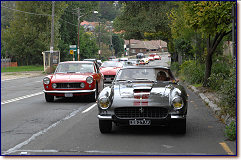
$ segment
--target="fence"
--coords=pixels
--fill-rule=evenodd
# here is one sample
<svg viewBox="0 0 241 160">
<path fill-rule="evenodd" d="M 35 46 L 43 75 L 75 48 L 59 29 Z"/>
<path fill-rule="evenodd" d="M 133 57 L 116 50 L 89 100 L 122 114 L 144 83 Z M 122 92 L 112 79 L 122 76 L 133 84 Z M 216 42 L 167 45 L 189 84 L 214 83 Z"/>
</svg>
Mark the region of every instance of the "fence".
<svg viewBox="0 0 241 160">
<path fill-rule="evenodd" d="M 1 58 L 1 68 L 6 67 L 4 68 L 9 67 L 17 67 L 17 65 L 18 67 L 17 62 L 11 62 L 11 60 L 12 59 L 8 58 L 4 57 L 6 58 Z"/>
</svg>

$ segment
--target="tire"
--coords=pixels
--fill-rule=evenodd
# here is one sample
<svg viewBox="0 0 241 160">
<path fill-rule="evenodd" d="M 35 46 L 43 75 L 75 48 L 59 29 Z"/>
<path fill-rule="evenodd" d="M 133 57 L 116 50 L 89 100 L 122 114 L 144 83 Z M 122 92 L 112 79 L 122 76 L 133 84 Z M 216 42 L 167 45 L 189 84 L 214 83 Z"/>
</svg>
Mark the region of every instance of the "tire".
<svg viewBox="0 0 241 160">
<path fill-rule="evenodd" d="M 106 120 L 99 120 L 99 126 L 100 132 L 104 134 L 105 133 L 110 133 L 112 129 L 112 121 Z"/>
<path fill-rule="evenodd" d="M 96 83 L 96 91 L 92 94 L 90 96 L 90 101 L 92 102 L 96 102 L 98 95 L 98 85 Z"/>
<path fill-rule="evenodd" d="M 50 95 L 49 96 L 46 92 L 45 94 L 45 98 L 46 102 L 53 102 L 54 100 L 54 96 Z"/>
<path fill-rule="evenodd" d="M 186 132 L 186 117 L 185 119 L 177 120 L 172 122 L 171 127 L 172 131 L 175 133 L 181 134 L 185 134 Z"/>
</svg>

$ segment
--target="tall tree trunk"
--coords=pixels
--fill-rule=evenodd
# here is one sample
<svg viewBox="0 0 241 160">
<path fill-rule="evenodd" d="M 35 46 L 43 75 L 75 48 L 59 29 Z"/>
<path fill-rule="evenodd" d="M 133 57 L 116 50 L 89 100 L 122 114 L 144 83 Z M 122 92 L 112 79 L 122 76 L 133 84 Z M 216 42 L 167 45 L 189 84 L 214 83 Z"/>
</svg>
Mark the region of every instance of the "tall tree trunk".
<svg viewBox="0 0 241 160">
<path fill-rule="evenodd" d="M 211 74 L 212 64 L 212 57 L 219 43 L 220 43 L 224 36 L 225 36 L 230 33 L 232 32 L 230 30 L 229 32 L 225 32 L 217 33 L 216 34 L 214 38 L 212 44 L 211 41 L 211 35 L 209 35 L 207 43 L 207 48 L 208 52 L 206 58 L 206 63 L 205 74 L 203 86 L 207 86 L 208 82 L 208 78 L 209 78 Z"/>
<path fill-rule="evenodd" d="M 212 53 L 208 53 L 206 57 L 206 61 L 205 66 L 206 64 L 205 69 L 205 74 L 203 86 L 207 86 L 208 82 L 208 78 L 209 78 L 211 74 L 212 62 Z"/>
</svg>

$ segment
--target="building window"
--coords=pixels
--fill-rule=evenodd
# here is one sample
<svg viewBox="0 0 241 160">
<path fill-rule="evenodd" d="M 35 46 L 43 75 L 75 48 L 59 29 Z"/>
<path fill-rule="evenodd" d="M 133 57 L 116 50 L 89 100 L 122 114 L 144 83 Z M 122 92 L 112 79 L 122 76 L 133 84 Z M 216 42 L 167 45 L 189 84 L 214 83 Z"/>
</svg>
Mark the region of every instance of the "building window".
<svg viewBox="0 0 241 160">
<path fill-rule="evenodd" d="M 136 53 L 136 50 L 134 49 L 131 50 L 132 53 Z"/>
</svg>

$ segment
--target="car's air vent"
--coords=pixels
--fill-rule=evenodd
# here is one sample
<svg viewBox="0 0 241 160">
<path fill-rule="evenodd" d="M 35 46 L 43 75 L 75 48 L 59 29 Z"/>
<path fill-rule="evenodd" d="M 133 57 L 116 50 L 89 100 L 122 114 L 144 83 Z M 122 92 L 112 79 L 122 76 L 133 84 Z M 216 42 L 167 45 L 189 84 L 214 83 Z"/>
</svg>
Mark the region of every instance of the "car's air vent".
<svg viewBox="0 0 241 160">
<path fill-rule="evenodd" d="M 56 82 L 57 86 L 56 88 L 61 89 L 70 89 L 77 88 L 81 88 L 81 84 L 80 86 L 81 83 L 57 83 Z"/>
<path fill-rule="evenodd" d="M 166 108 L 156 107 L 120 107 L 122 108 L 117 108 L 114 110 L 115 114 L 118 118 L 163 118 L 167 117 L 168 113 L 168 110 Z"/>
<path fill-rule="evenodd" d="M 134 93 L 146 93 L 151 91 L 151 89 L 134 89 Z"/>
</svg>

